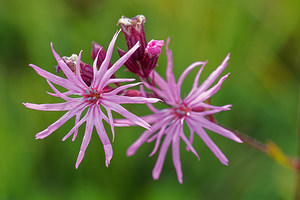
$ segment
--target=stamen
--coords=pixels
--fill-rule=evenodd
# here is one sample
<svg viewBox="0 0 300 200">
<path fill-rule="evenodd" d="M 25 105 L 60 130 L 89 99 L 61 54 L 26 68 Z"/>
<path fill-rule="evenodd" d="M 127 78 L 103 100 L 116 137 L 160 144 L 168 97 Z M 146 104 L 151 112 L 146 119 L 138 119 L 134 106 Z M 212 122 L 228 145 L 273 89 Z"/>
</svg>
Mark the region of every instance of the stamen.
<svg viewBox="0 0 300 200">
<path fill-rule="evenodd" d="M 85 90 L 86 94 L 83 96 L 85 97 L 87 101 L 93 101 L 91 102 L 96 103 L 99 98 L 101 98 L 100 95 L 101 97 L 101 92 L 99 92 L 95 89 L 90 86 L 91 87 L 87 87 L 89 88 Z"/>
<path fill-rule="evenodd" d="M 173 105 L 173 109 L 176 115 L 181 119 L 185 117 L 190 116 L 191 112 L 190 114 L 190 109 L 185 105 L 183 101 L 179 101 L 181 102 L 178 102 L 178 104 Z"/>
<path fill-rule="evenodd" d="M 185 115 L 186 114 L 185 111 L 179 110 L 177 110 L 178 113 L 182 115 Z"/>
</svg>

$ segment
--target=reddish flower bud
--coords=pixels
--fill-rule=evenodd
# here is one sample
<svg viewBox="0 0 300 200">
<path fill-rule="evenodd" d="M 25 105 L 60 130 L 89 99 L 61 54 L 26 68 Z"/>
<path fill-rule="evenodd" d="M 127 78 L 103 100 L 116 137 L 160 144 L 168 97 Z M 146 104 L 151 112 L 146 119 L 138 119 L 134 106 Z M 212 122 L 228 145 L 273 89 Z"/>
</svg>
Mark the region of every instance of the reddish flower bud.
<svg viewBox="0 0 300 200">
<path fill-rule="evenodd" d="M 91 66 L 81 61 L 80 62 L 80 73 L 83 80 L 88 86 L 90 86 L 93 78 L 93 70 Z M 72 72 L 76 73 L 76 66 L 78 58 L 79 57 L 75 54 L 71 54 L 73 55 L 69 57 L 65 56 L 62 57 L 63 60 L 72 71 Z M 57 66 L 57 73 L 60 69 L 59 66 Z"/>
<path fill-rule="evenodd" d="M 97 67 L 100 68 L 106 56 L 106 53 L 102 46 L 95 42 L 92 42 L 92 48 L 91 55 L 94 61 L 96 58 L 98 54 Z M 80 62 L 80 73 L 83 80 L 88 86 L 90 86 L 93 79 L 93 68 L 89 65 L 81 61 Z M 63 60 L 72 71 L 72 72 L 76 73 L 76 66 L 78 58 L 79 57 L 75 54 L 71 54 L 73 55 L 69 57 L 66 56 L 62 57 Z M 55 67 L 57 68 L 57 72 L 61 71 L 58 65 Z M 112 67 L 112 65 L 110 62 L 108 65 L 108 68 Z M 115 77 L 114 73 L 111 77 L 111 78 L 115 78 Z M 114 83 L 118 86 L 120 86 L 119 83 Z"/>
<path fill-rule="evenodd" d="M 90 86 L 93 79 L 93 68 L 89 65 L 85 63 L 81 62 L 80 63 L 80 70 L 81 76 L 83 80 L 87 85 L 88 86 Z"/>
<path fill-rule="evenodd" d="M 143 75 L 146 79 L 148 77 L 150 73 L 157 65 L 157 63 L 158 57 L 161 52 L 162 45 L 163 47 L 164 45 L 164 41 L 162 40 L 151 40 L 148 44 L 146 49 L 145 50 L 144 59 L 143 57 L 142 63 Z"/>
<path fill-rule="evenodd" d="M 76 54 L 72 54 L 70 57 L 64 56 L 63 55 L 62 59 L 72 71 L 73 72 L 75 73 L 76 69 L 76 65 L 78 57 Z M 60 68 L 58 64 L 56 67 L 57 68 L 57 72 L 61 71 L 60 70 Z"/>
<path fill-rule="evenodd" d="M 128 49 L 131 49 L 138 41 L 140 42 L 140 46 L 135 52 L 132 56 L 135 60 L 140 60 L 142 59 L 144 55 L 144 51 L 147 45 L 147 43 L 144 30 L 144 24 L 146 21 L 145 17 L 142 15 L 138 15 L 135 17 L 130 19 L 123 16 L 120 18 L 117 25 L 120 25 L 122 31 L 125 35 L 125 36 L 127 43 Z"/>
<path fill-rule="evenodd" d="M 152 40 L 147 44 L 144 29 L 144 24 L 146 20 L 143 15 L 138 15 L 135 17 L 130 19 L 123 16 L 119 20 L 117 25 L 121 25 L 121 29 L 125 36 L 127 42 L 128 50 L 133 46 L 139 41 L 141 45 L 131 57 L 126 61 L 125 65 L 129 71 L 136 74 L 142 78 L 148 78 L 150 73 L 156 66 L 159 54 L 161 53 L 161 48 L 164 44 L 164 40 Z M 121 57 L 127 52 L 118 48 L 119 56 Z"/>
<path fill-rule="evenodd" d="M 133 73 L 138 75 L 139 76 L 143 76 L 143 74 L 140 63 L 141 62 L 137 61 L 131 56 L 124 64 L 127 68 L 127 69 Z M 122 50 L 118 48 L 117 49 L 120 57 L 124 56 L 126 53 L 127 52 Z"/>
<path fill-rule="evenodd" d="M 97 67 L 100 68 L 101 64 L 102 64 L 106 56 L 106 53 L 102 46 L 95 42 L 92 42 L 92 52 L 91 52 L 91 55 L 94 61 L 96 58 L 97 57 L 97 54 L 98 54 Z M 112 65 L 111 63 L 109 63 L 108 68 L 110 68 Z M 98 52 L 100 53 L 98 54 Z M 100 50 L 100 52 L 99 51 Z"/>
</svg>

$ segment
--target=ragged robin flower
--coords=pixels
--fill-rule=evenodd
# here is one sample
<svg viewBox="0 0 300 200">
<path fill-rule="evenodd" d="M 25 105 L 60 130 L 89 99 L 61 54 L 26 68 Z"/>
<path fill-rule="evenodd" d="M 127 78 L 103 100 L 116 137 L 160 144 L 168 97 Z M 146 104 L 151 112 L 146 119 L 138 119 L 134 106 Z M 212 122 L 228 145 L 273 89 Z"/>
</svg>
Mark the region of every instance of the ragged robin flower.
<svg viewBox="0 0 300 200">
<path fill-rule="evenodd" d="M 150 130 L 150 125 L 140 118 L 125 109 L 119 104 L 146 103 L 153 103 L 159 100 L 154 98 L 134 97 L 124 96 L 118 95 L 121 91 L 139 84 L 139 83 L 125 85 L 109 90 L 104 89 L 110 84 L 131 81 L 135 79 L 119 79 L 111 77 L 126 61 L 136 50 L 140 46 L 137 42 L 127 53 L 118 60 L 109 68 L 109 65 L 115 42 L 120 31 L 118 31 L 114 36 L 110 44 L 106 55 L 98 71 L 97 62 L 100 53 L 99 50 L 92 67 L 93 78 L 89 86 L 83 79 L 80 72 L 81 52 L 79 54 L 73 71 L 59 55 L 55 52 L 51 43 L 52 52 L 58 63 L 59 67 L 67 78 L 63 78 L 48 72 L 32 64 L 30 66 L 41 76 L 46 79 L 48 83 L 55 93 L 53 96 L 61 98 L 66 101 L 62 103 L 46 104 L 40 104 L 24 103 L 25 106 L 32 109 L 46 111 L 67 111 L 62 117 L 52 124 L 46 129 L 36 134 L 36 139 L 42 139 L 50 135 L 70 119 L 75 116 L 75 125 L 63 139 L 63 141 L 73 134 L 73 142 L 77 135 L 79 127 L 86 121 L 86 127 L 85 132 L 76 163 L 76 169 L 83 159 L 86 149 L 90 141 L 94 125 L 104 148 L 106 159 L 105 161 L 107 168 L 113 155 L 112 145 L 103 125 L 103 120 L 110 124 L 114 139 L 114 128 L 117 124 L 113 123 L 112 111 L 119 113 L 132 122 L 145 128 Z M 67 90 L 63 93 L 56 89 L 52 83 L 61 86 Z M 101 110 L 100 105 L 106 110 L 107 116 Z M 81 118 L 82 113 L 87 109 L 86 114 Z"/>
<path fill-rule="evenodd" d="M 151 129 L 144 132 L 127 150 L 127 155 L 132 156 L 142 144 L 156 140 L 154 148 L 150 156 L 154 155 L 157 151 L 161 143 L 161 145 L 158 157 L 152 173 L 153 179 L 158 179 L 160 175 L 169 146 L 172 144 L 172 154 L 173 162 L 179 182 L 182 183 L 182 173 L 180 157 L 180 139 L 186 144 L 187 150 L 191 151 L 200 159 L 195 149 L 192 145 L 195 131 L 197 134 L 220 161 L 223 165 L 228 165 L 228 160 L 215 143 L 214 143 L 206 132 L 205 129 L 215 132 L 223 136 L 240 143 L 243 142 L 234 133 L 205 118 L 222 111 L 230 110 L 231 105 L 220 106 L 213 106 L 204 102 L 218 92 L 224 80 L 228 77 L 229 73 L 224 76 L 213 86 L 211 85 L 215 82 L 226 67 L 229 59 L 229 54 L 218 68 L 209 75 L 207 79 L 199 86 L 199 78 L 202 71 L 207 62 L 196 62 L 187 67 L 176 82 L 173 72 L 172 52 L 168 48 L 169 39 L 166 48 L 167 54 L 167 58 L 166 81 L 154 70 L 150 76 L 152 80 L 159 88 L 156 87 L 152 84 L 144 83 L 147 88 L 151 90 L 167 104 L 169 108 L 158 110 L 154 106 L 147 104 L 149 108 L 154 114 L 142 117 L 147 122 L 152 125 Z M 201 64 L 201 67 L 196 76 L 191 90 L 186 97 L 181 98 L 181 87 L 185 78 L 190 71 Z M 120 119 L 115 122 L 128 125 L 135 125 L 127 119 Z M 190 130 L 189 140 L 183 130 L 184 121 Z M 141 92 L 143 96 L 146 96 L 145 92 L 141 86 Z"/>
</svg>

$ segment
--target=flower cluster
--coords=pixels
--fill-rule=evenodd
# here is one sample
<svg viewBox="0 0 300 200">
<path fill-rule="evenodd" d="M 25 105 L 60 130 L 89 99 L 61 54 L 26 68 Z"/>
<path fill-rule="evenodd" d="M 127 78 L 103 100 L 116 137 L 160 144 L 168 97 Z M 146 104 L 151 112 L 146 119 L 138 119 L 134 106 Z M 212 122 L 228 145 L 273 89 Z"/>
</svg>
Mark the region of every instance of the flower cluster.
<svg viewBox="0 0 300 200">
<path fill-rule="evenodd" d="M 213 115 L 222 111 L 230 110 L 231 105 L 215 106 L 209 103 L 210 98 L 217 93 L 229 73 L 217 80 L 226 67 L 229 59 L 229 53 L 224 60 L 206 79 L 203 83 L 199 84 L 199 79 L 202 71 L 207 62 L 196 62 L 187 67 L 176 81 L 173 71 L 172 53 L 169 49 L 170 38 L 166 43 L 167 66 L 166 71 L 166 81 L 154 69 L 157 65 L 158 58 L 164 45 L 164 40 L 152 40 L 147 43 L 144 30 L 145 16 L 139 15 L 131 19 L 123 16 L 118 22 L 127 42 L 128 52 L 118 49 L 120 57 L 113 65 L 111 59 L 115 42 L 120 31 L 115 34 L 106 51 L 95 41 L 92 45 L 92 53 L 93 65 L 86 64 L 81 59 L 81 51 L 78 55 L 74 54 L 70 57 L 61 57 L 55 52 L 51 42 L 51 48 L 54 56 L 57 61 L 57 72 L 62 71 L 65 78 L 59 76 L 46 71 L 34 65 L 30 65 L 39 75 L 45 78 L 54 92 L 49 94 L 64 100 L 66 102 L 51 104 L 43 104 L 23 103 L 26 107 L 37 110 L 50 111 L 67 111 L 63 116 L 43 131 L 36 134 L 36 139 L 43 139 L 55 131 L 71 118 L 75 117 L 75 125 L 62 140 L 65 140 L 73 134 L 73 140 L 75 140 L 79 127 L 86 121 L 85 132 L 75 166 L 78 167 L 83 158 L 94 128 L 95 127 L 103 146 L 106 158 L 105 162 L 107 167 L 110 163 L 113 153 L 111 142 L 103 125 L 103 120 L 111 125 L 112 137 L 113 142 L 115 135 L 114 126 L 128 126 L 139 125 L 146 129 L 134 143 L 127 149 L 127 155 L 132 156 L 140 146 L 147 142 L 156 141 L 150 156 L 154 155 L 160 147 L 157 160 L 152 173 L 154 180 L 159 178 L 169 146 L 172 144 L 172 158 L 179 182 L 182 183 L 182 173 L 180 157 L 180 140 L 184 142 L 187 150 L 199 157 L 193 145 L 194 136 L 195 132 L 219 160 L 223 165 L 228 165 L 228 160 L 218 147 L 207 134 L 205 130 L 209 130 L 240 143 L 242 141 L 232 132 L 215 123 Z M 153 114 L 139 117 L 125 109 L 121 104 L 146 104 Z M 181 87 L 186 76 L 197 66 L 201 66 L 196 76 L 191 91 L 183 98 Z M 140 78 L 141 82 L 129 84 L 123 84 L 136 79 L 122 78 L 116 78 L 115 73 L 123 65 Z M 159 101 L 166 105 L 165 109 L 160 110 L 151 105 Z M 112 110 L 122 115 L 125 119 L 113 119 Z M 182 130 L 185 122 L 190 130 L 189 136 Z M 67 90 L 63 92 L 58 90 L 53 84 L 61 86 Z M 141 84 L 139 89 L 128 89 Z M 147 87 L 147 93 L 143 86 Z M 82 116 L 85 110 L 86 114 Z"/>
</svg>

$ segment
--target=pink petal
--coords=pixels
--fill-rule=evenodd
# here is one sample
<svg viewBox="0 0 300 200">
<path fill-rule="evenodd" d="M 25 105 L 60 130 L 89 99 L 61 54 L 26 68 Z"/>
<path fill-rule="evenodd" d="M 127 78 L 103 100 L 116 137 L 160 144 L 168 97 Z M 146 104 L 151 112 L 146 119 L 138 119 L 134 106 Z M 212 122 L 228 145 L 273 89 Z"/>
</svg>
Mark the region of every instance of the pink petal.
<svg viewBox="0 0 300 200">
<path fill-rule="evenodd" d="M 63 111 L 70 110 L 76 107 L 83 102 L 74 101 L 76 102 L 66 102 L 62 103 L 44 104 L 40 104 L 26 103 L 22 103 L 28 108 L 37 110 L 48 111 Z"/>
<path fill-rule="evenodd" d="M 106 84 L 108 84 L 106 85 L 114 83 L 127 82 L 131 82 L 136 80 L 132 78 L 133 79 L 127 78 L 129 79 L 116 78 L 112 78 L 108 80 Z"/>
<path fill-rule="evenodd" d="M 150 129 L 150 125 L 143 120 L 137 116 L 128 111 L 120 105 L 113 102 L 112 102 L 102 99 L 102 104 L 105 106 L 110 108 L 116 112 L 120 114 L 126 118 L 130 120 L 138 125 L 143 127 L 147 129 Z"/>
<path fill-rule="evenodd" d="M 192 96 L 191 100 L 192 99 L 189 104 L 192 107 L 196 105 L 200 102 L 202 102 L 206 100 L 215 94 L 220 88 L 222 84 L 227 78 L 229 74 L 230 73 L 228 73 L 219 80 L 218 83 L 208 90 L 203 92 L 202 90 L 202 93 L 200 89 L 199 88 L 197 92 L 195 92 L 194 99 Z"/>
<path fill-rule="evenodd" d="M 178 122 L 176 123 L 172 123 L 166 132 L 166 137 L 165 137 L 159 152 L 158 158 L 152 172 L 153 179 L 157 180 L 159 178 L 160 174 L 161 173 L 165 158 L 168 148 L 170 144 L 175 133 L 176 126 L 178 126 Z"/>
<path fill-rule="evenodd" d="M 168 97 L 167 94 L 169 93 L 165 92 L 168 90 L 161 90 L 155 87 L 149 85 L 148 83 L 144 82 L 143 83 L 147 88 L 151 90 L 156 94 L 162 98 L 167 101 L 169 101 L 169 100 L 173 102 L 172 100 L 174 99 Z"/>
<path fill-rule="evenodd" d="M 154 98 L 135 97 L 122 96 L 116 95 L 110 96 L 110 98 L 106 97 L 103 94 L 103 99 L 106 99 L 119 104 L 138 104 L 151 103 L 155 103 L 159 101 L 160 101 L 160 99 Z"/>
<path fill-rule="evenodd" d="M 228 165 L 228 159 L 226 157 L 218 147 L 211 139 L 208 135 L 204 130 L 204 129 L 198 126 L 195 127 L 196 124 L 195 124 L 188 122 L 187 122 L 189 127 L 191 127 L 197 131 L 197 133 L 199 136 L 209 148 L 220 161 L 222 164 L 227 165 Z"/>
<path fill-rule="evenodd" d="M 78 127 L 74 132 L 72 139 L 73 143 L 74 142 L 78 134 Z M 82 113 L 77 113 L 76 116 L 75 121 L 75 125 L 79 122 L 81 114 Z"/>
<path fill-rule="evenodd" d="M 92 132 L 94 125 L 93 120 L 95 116 L 93 115 L 93 111 L 90 110 L 92 109 L 91 107 L 88 111 L 87 115 L 86 126 L 84 137 L 81 145 L 80 150 L 76 163 L 76 169 L 77 169 L 83 158 L 87 147 L 89 143 L 91 138 Z"/>
<path fill-rule="evenodd" d="M 64 73 L 65 75 L 68 79 L 69 80 L 74 84 L 78 86 L 79 88 L 83 89 L 83 87 L 85 84 L 84 82 L 84 85 L 80 82 L 76 76 L 72 71 L 67 65 L 55 51 L 53 47 L 53 43 L 51 41 L 51 47 L 53 54 L 57 61 L 60 67 Z M 79 61 L 80 63 L 80 60 Z"/>
<path fill-rule="evenodd" d="M 65 123 L 67 121 L 71 118 L 77 113 L 82 111 L 85 107 L 85 105 L 81 105 L 79 106 L 78 106 L 64 114 L 62 117 L 52 124 L 46 129 L 43 131 L 36 134 L 36 139 L 42 139 L 46 137 L 52 133 Z"/>
<path fill-rule="evenodd" d="M 50 81 L 47 80 L 47 82 L 52 89 L 55 93 L 56 94 L 55 96 L 59 97 L 65 100 L 66 101 L 71 101 L 74 99 L 67 96 L 68 94 L 69 93 L 63 94 L 65 93 L 62 93 L 55 88 Z M 71 95 L 73 93 L 69 91 Z M 50 95 L 52 95 L 51 93 Z"/>
<path fill-rule="evenodd" d="M 58 93 L 53 93 L 46 91 L 47 93 L 48 94 L 55 97 L 59 97 L 67 101 L 72 100 L 70 99 L 74 99 L 69 97 L 67 96 L 70 95 L 74 94 L 75 93 L 71 91 L 63 92 L 65 93 L 56 94 Z M 47 80 L 49 83 L 51 82 Z M 59 92 L 58 89 L 57 91 Z"/>
<path fill-rule="evenodd" d="M 94 80 L 92 84 L 93 89 L 94 88 L 98 88 L 99 84 L 100 86 L 100 81 L 103 79 L 107 72 L 108 66 L 110 62 L 113 50 L 117 37 L 120 32 L 120 30 L 118 30 L 113 37 L 113 38 L 110 43 L 107 51 L 106 56 L 100 67 L 99 71 L 95 70 L 98 72 L 94 74 Z M 97 62 L 94 62 L 94 63 L 93 67 L 96 68 Z M 108 79 L 112 76 L 110 76 L 106 78 L 108 78 Z M 100 89 L 103 87 L 99 87 Z"/>
<path fill-rule="evenodd" d="M 94 58 L 93 67 L 93 78 L 91 84 L 92 87 L 97 88 L 97 87 L 99 84 L 99 79 L 95 79 L 95 78 L 99 72 L 98 73 L 97 64 L 99 58 L 99 54 L 102 48 L 98 51 L 98 52 L 95 59 Z M 102 70 L 104 70 L 103 68 Z"/>
<path fill-rule="evenodd" d="M 144 85 L 149 89 L 153 91 L 163 98 L 168 101 L 171 101 L 173 98 L 173 94 L 169 86 L 161 76 L 154 70 L 153 71 L 151 74 L 152 81 L 154 81 L 154 83 L 158 85 L 158 86 L 161 90 L 158 89 L 154 87 L 149 85 L 149 84 L 144 82 Z M 174 103 L 174 101 L 171 102 Z M 160 91 L 157 91 L 158 90 Z"/>
<path fill-rule="evenodd" d="M 199 161 L 200 159 L 200 158 L 198 154 L 194 148 L 191 143 L 187 138 L 184 133 L 182 129 L 181 130 L 180 136 L 187 146 L 188 149 L 192 151 L 191 152 L 198 158 Z M 191 134 L 192 138 L 194 134 Z"/>
<path fill-rule="evenodd" d="M 239 143 L 242 143 L 242 140 L 239 138 L 232 132 L 212 122 L 208 120 L 203 117 L 199 118 L 201 117 L 196 116 L 194 117 L 191 115 L 190 119 L 199 126 L 203 127 L 207 129 L 217 133 L 223 136 L 235 141 Z M 194 130 L 196 130 L 195 128 Z"/>
<path fill-rule="evenodd" d="M 146 103 L 147 107 L 154 113 L 158 112 L 159 110 L 155 108 L 152 104 L 148 103 Z M 143 97 L 147 97 L 146 93 L 144 89 L 143 85 L 140 85 L 140 92 Z"/>
<path fill-rule="evenodd" d="M 121 30 L 118 30 L 113 37 L 113 38 L 110 43 L 106 53 L 106 56 L 102 64 L 101 65 L 99 72 L 101 73 L 102 72 L 106 72 L 108 68 L 108 66 L 110 62 L 113 51 L 113 49 L 115 45 L 116 40 Z"/>
<path fill-rule="evenodd" d="M 80 120 L 80 117 L 82 112 L 76 114 L 75 123 L 74 127 L 68 132 L 62 140 L 63 141 L 64 141 L 71 136 L 73 132 L 74 134 L 72 140 L 73 141 L 75 140 L 77 135 L 78 129 L 86 120 L 88 116 L 88 113 L 90 113 L 90 111 L 87 111 L 89 112 Z"/>
<path fill-rule="evenodd" d="M 185 78 L 189 73 L 192 70 L 196 67 L 200 65 L 203 65 L 207 63 L 205 62 L 196 62 L 192 64 L 184 70 L 184 71 L 180 76 L 177 83 L 177 90 L 179 91 L 176 91 L 180 94 L 182 84 Z"/>
<path fill-rule="evenodd" d="M 150 75 L 151 78 L 154 82 L 156 84 L 161 88 L 165 88 L 168 87 L 168 86 L 165 80 L 154 70 L 153 70 Z"/>
<path fill-rule="evenodd" d="M 33 68 L 39 75 L 50 81 L 67 89 L 70 90 L 77 92 L 80 92 L 81 90 L 69 80 L 64 78 L 62 78 L 46 71 L 36 66 L 37 65 L 30 64 L 29 66 Z"/>
<path fill-rule="evenodd" d="M 199 103 L 195 106 L 197 107 L 192 107 L 192 109 L 196 108 L 196 110 L 198 106 L 200 108 L 204 109 L 202 108 L 210 109 L 214 109 L 223 111 L 227 111 L 231 109 L 229 108 L 233 105 L 227 105 L 219 107 L 221 106 L 215 106 L 202 102 L 200 103 Z"/>
<path fill-rule="evenodd" d="M 159 112 L 161 113 L 157 113 L 145 116 L 139 117 L 143 120 L 150 124 L 151 123 L 153 123 L 159 120 L 162 115 L 163 112 Z M 130 120 L 126 119 L 115 119 L 114 122 L 120 124 L 124 124 L 128 126 L 135 126 L 138 124 L 136 124 Z"/>
<path fill-rule="evenodd" d="M 110 92 L 104 93 L 103 92 L 103 96 L 106 96 L 115 95 L 124 90 L 128 88 L 136 86 L 142 83 L 140 82 L 137 83 L 129 84 L 121 86 L 117 88 Z"/>
<path fill-rule="evenodd" d="M 161 118 L 163 119 L 158 119 L 157 122 L 152 125 L 151 130 L 146 130 L 132 145 L 128 148 L 127 152 L 127 156 L 132 156 L 141 145 L 145 143 L 145 142 L 152 134 L 158 130 L 163 126 L 167 126 L 169 122 L 170 119 L 168 118 Z"/>
<path fill-rule="evenodd" d="M 99 87 L 101 88 L 108 84 L 107 83 L 107 82 L 112 75 L 125 63 L 128 59 L 140 46 L 139 42 L 137 42 L 128 52 L 113 64 L 111 68 L 110 67 L 100 81 Z"/>
<path fill-rule="evenodd" d="M 181 183 L 183 182 L 182 177 L 182 171 L 180 159 L 180 129 L 180 124 L 179 124 L 174 131 L 175 133 L 173 137 L 172 148 L 172 158 L 173 162 L 177 175 L 179 183 L 183 184 Z"/>
<path fill-rule="evenodd" d="M 216 113 L 226 110 L 230 110 L 228 107 L 232 105 L 227 105 L 222 107 L 220 108 L 222 109 L 217 109 L 217 108 L 213 110 L 208 110 L 200 112 L 193 112 L 192 110 L 191 114 L 192 113 L 191 115 L 202 117 L 208 115 L 216 114 Z"/>
<path fill-rule="evenodd" d="M 96 108 L 95 106 L 95 116 L 94 120 L 95 126 L 97 130 L 98 135 L 103 145 L 105 153 L 106 159 L 105 164 L 106 162 L 106 167 L 108 167 L 112 158 L 113 154 L 113 150 L 109 139 L 104 128 L 101 117 L 102 115 L 102 111 L 99 109 L 101 108 L 97 106 Z"/>
<path fill-rule="evenodd" d="M 177 89 L 175 77 L 173 73 L 173 66 L 172 51 L 168 48 L 170 40 L 168 37 L 166 45 L 167 63 L 166 75 L 167 83 L 172 94 L 173 99 L 178 102 L 180 99 L 178 92 L 177 94 Z"/>
<path fill-rule="evenodd" d="M 78 56 L 76 66 L 76 77 L 77 79 L 83 87 L 88 87 L 84 81 L 83 81 L 80 70 L 81 67 L 80 66 L 81 60 L 82 50 L 81 50 Z"/>
<path fill-rule="evenodd" d="M 199 80 L 201 74 L 204 68 L 207 63 L 207 62 L 208 61 L 204 62 L 203 66 L 201 67 L 197 73 L 197 75 L 196 75 L 194 80 L 192 89 L 191 90 L 187 96 L 185 98 L 185 102 L 189 102 L 191 97 L 194 95 L 198 88 Z"/>
<path fill-rule="evenodd" d="M 113 137 L 112 141 L 114 141 L 115 135 L 114 126 L 113 119 L 111 111 L 111 109 L 106 107 L 107 106 L 103 106 L 106 110 L 108 115 L 109 123 L 110 124 Z"/>
<path fill-rule="evenodd" d="M 230 57 L 230 54 L 228 54 L 222 63 L 216 70 L 212 72 L 209 76 L 200 86 L 198 90 L 200 91 L 204 91 L 209 88 L 212 84 L 220 75 L 226 67 L 228 63 L 227 63 Z"/>
<path fill-rule="evenodd" d="M 165 132 L 167 125 L 168 124 L 166 124 L 162 125 L 162 126 L 157 134 L 148 139 L 147 142 L 151 142 L 152 140 L 156 139 L 155 145 L 152 151 L 149 155 L 149 157 L 153 156 L 157 151 L 161 141 L 162 137 L 165 133 Z"/>
</svg>

